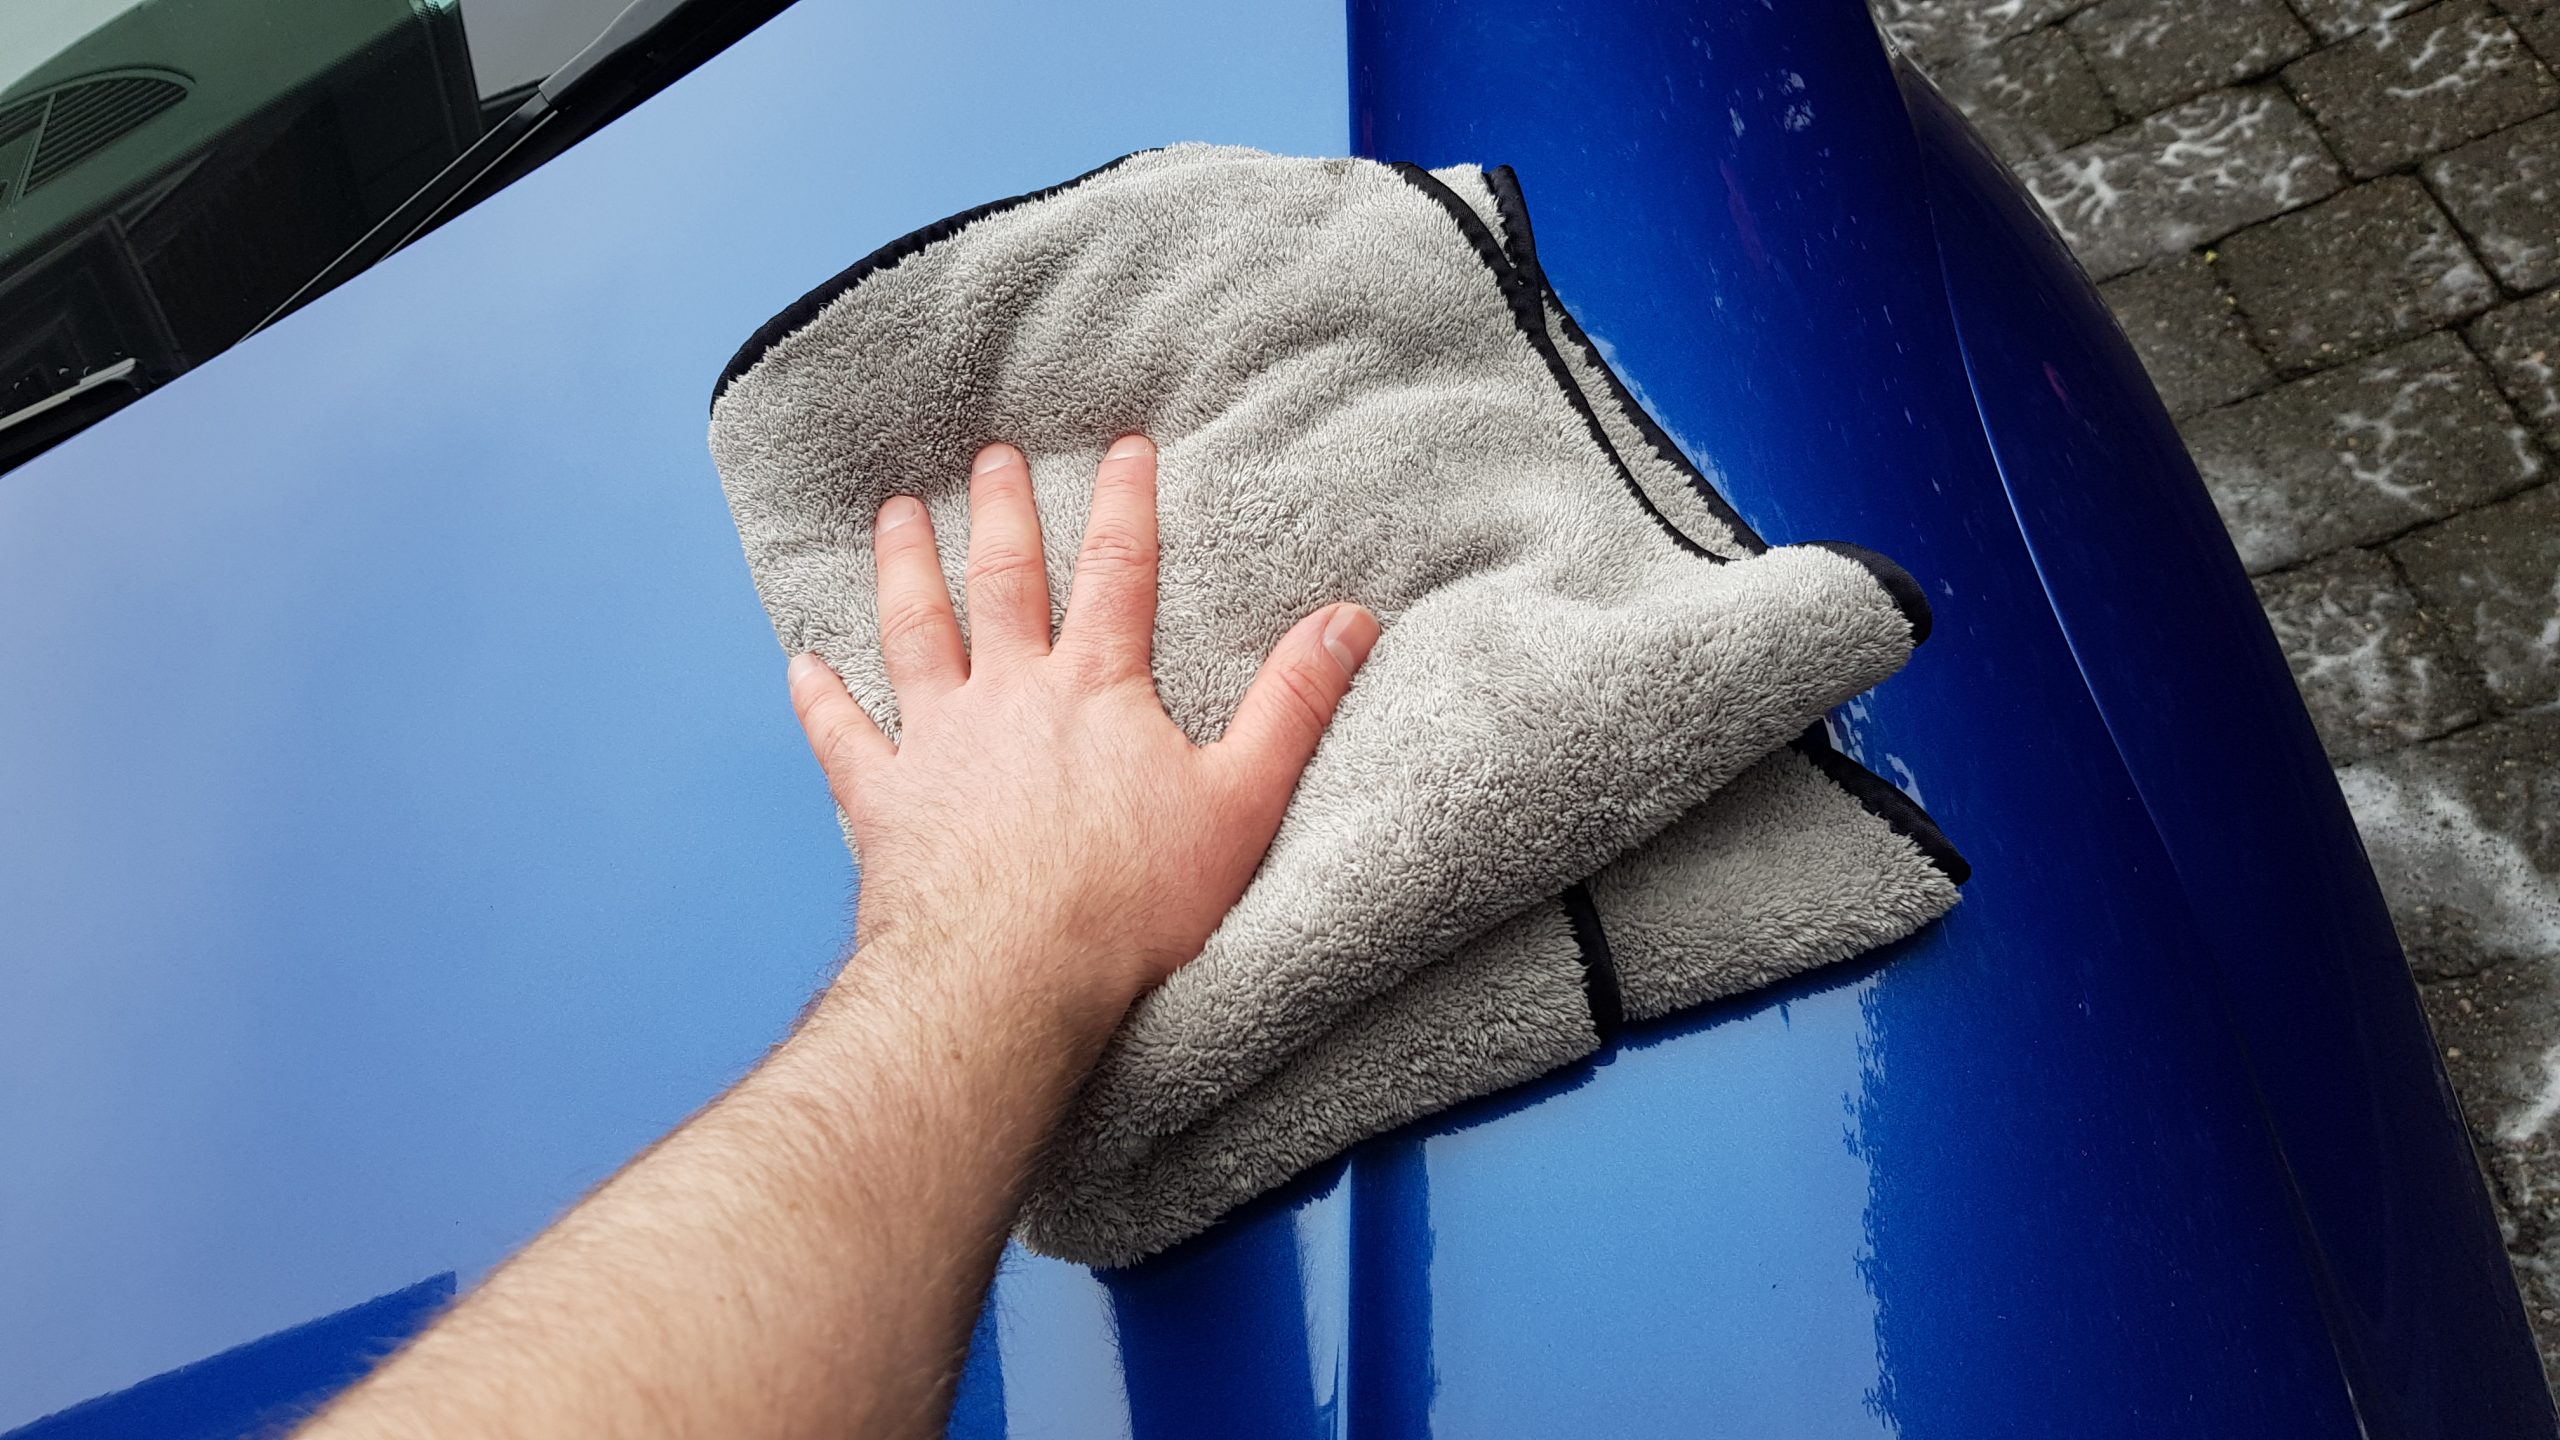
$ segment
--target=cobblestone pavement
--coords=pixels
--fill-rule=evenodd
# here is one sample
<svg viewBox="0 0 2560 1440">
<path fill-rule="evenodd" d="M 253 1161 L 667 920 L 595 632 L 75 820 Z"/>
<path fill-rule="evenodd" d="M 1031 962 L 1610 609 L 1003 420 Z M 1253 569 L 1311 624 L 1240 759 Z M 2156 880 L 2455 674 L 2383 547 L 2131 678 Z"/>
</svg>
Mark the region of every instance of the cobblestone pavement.
<svg viewBox="0 0 2560 1440">
<path fill-rule="evenodd" d="M 2364 833 L 2496 1193 L 2548 1369 L 2560 1375 L 2560 285 L 2560 0 L 1872 0 L 1887 31 L 2004 154 L 2097 280 L 2180 425 L 2251 573 Z"/>
</svg>

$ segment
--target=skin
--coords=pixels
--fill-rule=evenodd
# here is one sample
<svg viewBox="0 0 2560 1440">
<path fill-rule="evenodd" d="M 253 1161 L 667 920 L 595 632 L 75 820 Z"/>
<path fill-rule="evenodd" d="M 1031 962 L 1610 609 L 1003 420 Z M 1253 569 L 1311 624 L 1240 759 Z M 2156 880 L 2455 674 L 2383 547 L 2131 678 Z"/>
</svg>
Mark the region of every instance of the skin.
<svg viewBox="0 0 2560 1440">
<path fill-rule="evenodd" d="M 791 698 L 865 860 L 856 952 L 767 1061 L 561 1218 L 428 1330 L 304 1429 L 303 1436 L 939 1436 L 962 1356 L 1034 1156 L 1130 1003 L 1197 953 L 1251 878 L 1333 711 L 1380 632 L 1367 611 L 1341 604 L 1308 615 L 1278 644 L 1219 742 L 1197 747 L 1165 715 L 1149 668 L 1157 579 L 1154 449 L 1133 435 L 1104 459 L 1066 615 L 1054 637 L 1029 469 L 1012 447 L 989 446 L 973 466 L 967 592 L 972 634 L 965 646 L 923 506 L 894 497 L 877 521 L 882 643 L 904 723 L 894 745 L 814 655 L 791 662 Z"/>
</svg>

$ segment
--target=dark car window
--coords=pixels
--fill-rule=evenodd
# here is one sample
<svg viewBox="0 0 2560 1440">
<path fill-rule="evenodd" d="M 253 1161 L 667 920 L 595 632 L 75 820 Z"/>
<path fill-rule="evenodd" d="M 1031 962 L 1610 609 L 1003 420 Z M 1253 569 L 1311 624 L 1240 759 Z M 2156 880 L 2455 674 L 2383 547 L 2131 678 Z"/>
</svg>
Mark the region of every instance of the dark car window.
<svg viewBox="0 0 2560 1440">
<path fill-rule="evenodd" d="M 584 134 L 781 8 L 781 0 L 19 0 L 0 8 L 0 468 L 11 466 L 220 351 Z M 575 106 L 558 81 L 571 69 L 607 78 Z"/>
</svg>

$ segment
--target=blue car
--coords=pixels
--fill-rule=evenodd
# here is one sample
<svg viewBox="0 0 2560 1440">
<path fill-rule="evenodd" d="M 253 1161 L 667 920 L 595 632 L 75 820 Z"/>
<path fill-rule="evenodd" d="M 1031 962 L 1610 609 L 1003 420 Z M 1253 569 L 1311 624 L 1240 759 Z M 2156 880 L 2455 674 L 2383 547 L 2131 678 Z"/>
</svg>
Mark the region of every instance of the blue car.
<svg viewBox="0 0 2560 1440">
<path fill-rule="evenodd" d="M 1771 541 L 1837 537 L 1893 554 L 1927 585 L 1937 632 L 1904 673 L 1832 718 L 1839 746 L 1925 803 L 1975 869 L 1956 912 L 1884 954 L 1628 1033 L 1579 1067 L 1367 1143 L 1166 1255 L 1112 1272 L 1009 1253 L 974 1341 L 951 1433 L 973 1436 L 2550 1436 L 2559 1433 L 2487 1197 L 2378 891 L 2288 672 L 2177 434 L 2090 284 L 2000 165 L 1851 0 L 1353 0 L 1351 6 L 971 13 L 826 0 L 518 6 L 511 51 L 468 0 L 345 4 L 258 42 L 239 0 L 138 0 L 0 86 L 0 605 L 0 1422 L 12 1436 L 247 1435 L 312 1407 L 761 1053 L 843 945 L 850 877 L 702 444 L 703 397 L 740 335 L 850 259 L 921 222 L 1175 138 L 1513 167 L 1534 204 L 1543 266 L 1651 414 Z"/>
</svg>

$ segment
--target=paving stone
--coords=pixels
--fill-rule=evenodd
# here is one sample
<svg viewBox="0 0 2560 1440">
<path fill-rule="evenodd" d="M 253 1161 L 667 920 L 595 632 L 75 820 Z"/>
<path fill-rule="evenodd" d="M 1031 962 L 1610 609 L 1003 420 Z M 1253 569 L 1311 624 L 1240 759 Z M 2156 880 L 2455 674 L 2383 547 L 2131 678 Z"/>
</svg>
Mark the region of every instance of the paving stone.
<svg viewBox="0 0 2560 1440">
<path fill-rule="evenodd" d="M 2018 173 L 2093 276 L 2104 279 L 2321 198 L 2342 184 L 2339 168 L 2293 101 L 2279 89 L 2260 85 L 2213 92 L 2133 125 L 2017 168 Z"/>
<path fill-rule="evenodd" d="M 2560 712 L 2543 712 L 2493 724 L 2340 770 L 2339 775 L 2420 984 L 2421 999 L 2490 1180 L 2524 1299 L 2548 1368 L 2560 1371 L 2560 1043 L 2560 848 L 2553 833 L 2560 811 Z"/>
<path fill-rule="evenodd" d="M 2528 118 L 2560 104 L 2560 84 L 2484 0 L 2447 0 L 2375 27 L 2296 62 L 2282 73 L 2286 85 L 2308 110 L 2340 158 L 2358 175 L 2374 175 Z"/>
<path fill-rule="evenodd" d="M 2547 446 L 2560 453 L 2560 291 L 2555 289 L 2491 312 L 2474 323 L 2468 332 L 2473 343 L 2487 361 L 2497 381 L 2527 422 L 2538 428 Z"/>
<path fill-rule="evenodd" d="M 2463 514 L 2404 538 L 2391 547 L 2424 607 L 2438 618 L 2485 677 L 2488 692 L 2502 708 L 2515 709 L 2560 700 L 2560 485 L 2546 483 L 2507 501 Z"/>
<path fill-rule="evenodd" d="M 1897 47 L 1916 60 L 1940 65 L 1968 56 L 1997 42 L 2061 20 L 2090 0 L 1872 0 L 1871 9 L 1881 27 Z"/>
<path fill-rule="evenodd" d="M 2560 4 L 2548 4 L 2529 16 L 2519 15 L 2511 16 L 2511 22 L 2528 47 L 2534 50 L 2546 66 L 2560 73 Z"/>
<path fill-rule="evenodd" d="M 2338 40 L 2390 19 L 2419 9 L 2432 0 L 2292 0 L 2292 7 L 2323 41 Z"/>
<path fill-rule="evenodd" d="M 2547 1384 L 2560 1374 L 2560 1286 L 2555 1286 L 2552 1257 L 2540 1247 L 2520 1248 L 2516 1242 L 2509 1242 L 2509 1258 L 2514 1269 Z M 2502 1228 L 2515 1228 L 2501 1217 Z"/>
<path fill-rule="evenodd" d="M 2315 205 L 2230 236 L 2216 248 L 2217 269 L 2254 333 L 2279 368 L 2300 369 L 2336 364 L 2481 311 L 2495 303 L 2499 292 L 2430 195 L 2410 176 L 2394 176 L 2348 189 Z"/>
<path fill-rule="evenodd" d="M 2190 254 L 2168 259 L 2101 285 L 2101 294 L 2130 339 L 2172 415 L 2185 416 L 2231 401 L 2258 389 L 2273 377 L 2270 365 L 2245 334 L 2233 303 L 2202 256 Z"/>
<path fill-rule="evenodd" d="M 2553 1000 L 2551 975 L 2541 965 L 2517 965 L 2422 985 L 2419 991 L 2487 1174 L 2519 1287 L 2547 1374 L 2560 1374 L 2560 1159 L 2549 1124 L 2534 1125 L 2539 1090 L 2553 1059 L 2549 1039 L 2560 1030 L 2560 1004 Z"/>
<path fill-rule="evenodd" d="M 1997 43 L 1936 76 L 1943 93 L 1970 119 L 2003 158 L 2013 163 L 2089 139 L 2113 127 L 2119 118 L 2080 53 L 2059 29 L 2049 27 Z"/>
<path fill-rule="evenodd" d="M 2263 73 L 2312 49 L 2313 38 L 2282 0 L 2219 0 L 2208 6 L 2188 0 L 2101 0 L 2062 26 L 2077 43 L 2101 85 L 2127 115 L 2144 115 L 2211 89 Z"/>
<path fill-rule="evenodd" d="M 2483 688 L 2388 560 L 2374 551 L 2351 549 L 2256 582 L 2260 600 L 2329 754 L 2336 761 L 2365 757 L 2476 722 L 2484 716 Z"/>
<path fill-rule="evenodd" d="M 2536 290 L 2560 280 L 2560 114 L 2551 114 L 2479 140 L 2425 163 L 2422 172 L 2480 255 L 2503 282 L 2519 291 Z"/>
<path fill-rule="evenodd" d="M 2486 1160 L 2511 1122 L 2530 1111 L 2540 1087 L 2541 1056 L 2551 1032 L 2560 1028 L 2560 997 L 2551 972 L 2541 963 L 2527 962 L 2438 977 L 2421 975 L 2420 994 L 2432 1031 Z M 2548 1187 L 2549 1193 L 2530 1196 L 2539 1202 L 2531 1217 L 2546 1227 L 2560 1222 L 2560 1187 Z M 2548 1152 L 2551 1140 L 2517 1125 L 2517 1148 Z M 2500 1183 L 2501 1200 L 2519 1199 L 2508 1184 Z M 2502 1183 L 2510 1177 L 2492 1164 L 2492 1178 Z"/>
<path fill-rule="evenodd" d="M 2544 463 L 2477 359 L 2448 332 L 2436 332 L 2367 360 L 2300 379 L 2186 422 L 2182 430 L 2242 558 L 2253 573 L 2272 570 L 2349 545 L 2369 543 L 2523 489 L 2539 476 Z"/>
<path fill-rule="evenodd" d="M 2544 709 L 2488 724 L 2340 768 L 2339 777 L 2415 971 L 2427 978 L 2467 975 L 2511 962 L 2560 967 L 2560 713 Z"/>
<path fill-rule="evenodd" d="M 2536 51 L 2547 66 L 2560 67 L 2560 0 L 2493 0 L 2529 47 Z"/>
<path fill-rule="evenodd" d="M 2548 1373 L 2560 1373 L 2560 1147 L 2543 1100 L 2557 1055 L 2551 1039 L 2560 1032 L 2560 1000 L 2549 963 L 2502 965 L 2476 974 L 2423 983 L 2419 993 L 2486 1170 L 2526 1310 Z"/>
</svg>

